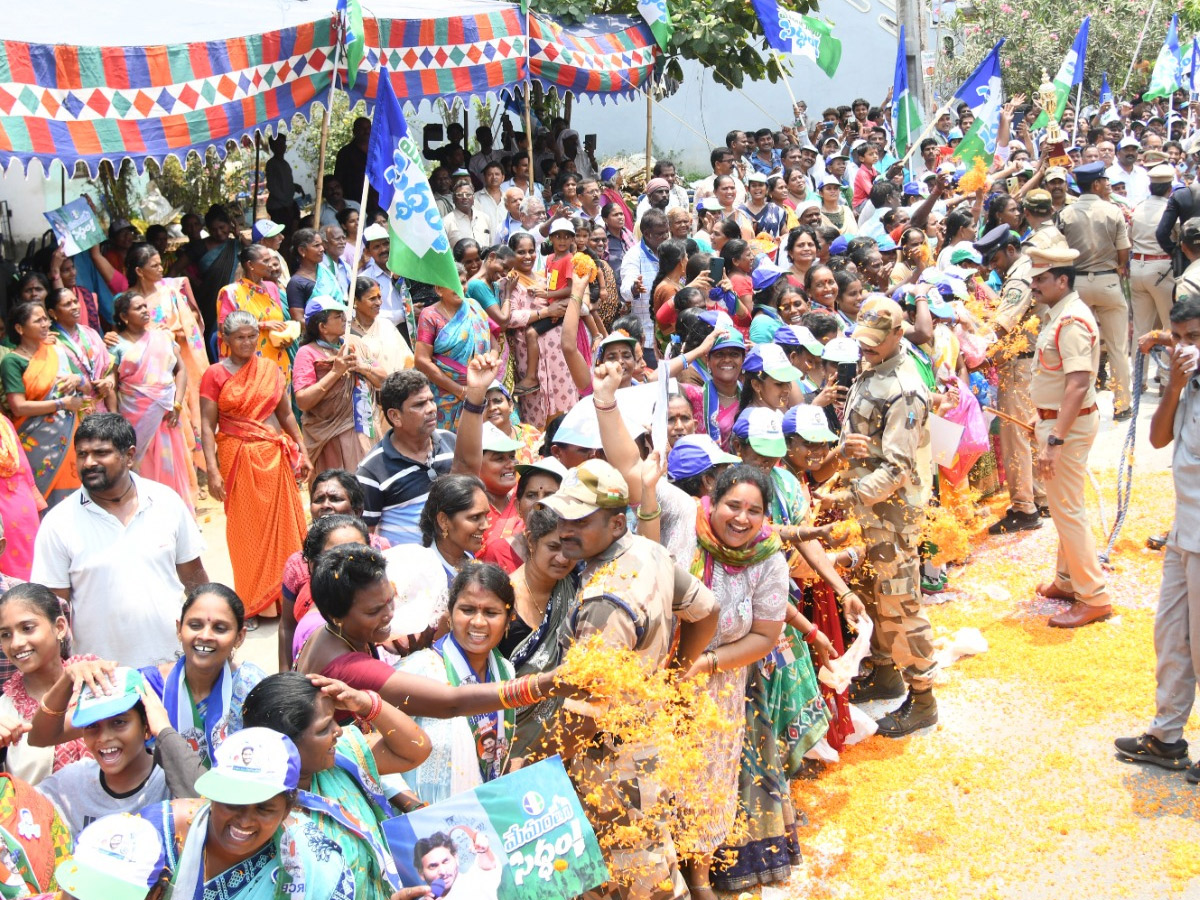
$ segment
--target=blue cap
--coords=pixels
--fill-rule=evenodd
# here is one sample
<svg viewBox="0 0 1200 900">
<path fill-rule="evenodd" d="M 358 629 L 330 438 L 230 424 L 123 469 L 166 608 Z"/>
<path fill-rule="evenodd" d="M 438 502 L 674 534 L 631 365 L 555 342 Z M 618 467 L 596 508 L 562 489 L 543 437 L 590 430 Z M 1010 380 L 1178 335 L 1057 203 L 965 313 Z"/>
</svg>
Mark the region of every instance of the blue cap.
<svg viewBox="0 0 1200 900">
<path fill-rule="evenodd" d="M 1106 167 L 1103 162 L 1098 161 L 1075 167 L 1072 172 L 1078 184 L 1082 187 L 1088 185 L 1101 178 L 1105 177 Z"/>
<path fill-rule="evenodd" d="M 714 465 L 740 463 L 740 458 L 721 449 L 708 434 L 702 435 L 688 435 L 678 438 L 668 454 L 667 469 L 668 477 L 672 480 L 693 477 L 709 471 Z"/>
<path fill-rule="evenodd" d="M 782 347 L 773 343 L 753 345 L 747 353 L 742 366 L 743 372 L 761 372 L 778 381 L 788 383 L 800 381 L 803 377 L 802 373 L 788 362 L 788 358 Z"/>
<path fill-rule="evenodd" d="M 600 177 L 600 181 L 609 181 L 619 170 L 613 166 L 606 166 L 601 170 Z"/>
<path fill-rule="evenodd" d="M 947 141 L 958 140 L 963 140 L 963 132 L 958 128 L 952 128 L 947 135 Z"/>
<path fill-rule="evenodd" d="M 781 325 L 776 331 L 773 339 L 776 344 L 785 348 L 803 348 L 819 358 L 823 351 L 823 345 L 813 334 L 809 328 L 803 325 Z"/>
<path fill-rule="evenodd" d="M 848 244 L 848 239 L 844 236 L 840 236 L 832 241 L 829 247 L 829 253 L 831 256 L 836 255 L 840 255 L 846 253 Z"/>
<path fill-rule="evenodd" d="M 114 669 L 111 675 L 112 689 L 108 694 L 96 694 L 89 685 L 84 685 L 81 690 L 70 715 L 70 725 L 75 728 L 81 728 L 130 710 L 141 701 L 141 692 L 147 685 L 140 671 L 127 667 L 119 666 Z"/>
<path fill-rule="evenodd" d="M 309 319 L 323 311 L 339 311 L 345 313 L 347 312 L 347 308 L 342 302 L 335 298 L 326 296 L 314 296 L 306 304 L 304 310 L 304 319 L 306 323 Z"/>
<path fill-rule="evenodd" d="M 278 224 L 269 219 L 259 219 L 254 224 L 252 228 L 253 240 L 258 241 L 275 236 L 284 232 L 286 226 Z"/>
<path fill-rule="evenodd" d="M 891 252 L 900 249 L 890 235 L 885 233 L 878 238 L 877 243 L 877 248 L 879 252 Z"/>
<path fill-rule="evenodd" d="M 922 186 L 919 182 L 913 181 L 904 184 L 903 189 L 903 194 L 907 196 L 920 196 Z"/>
<path fill-rule="evenodd" d="M 751 276 L 753 289 L 757 291 L 770 287 L 781 277 L 790 271 L 768 261 L 759 264 L 753 271 Z"/>
</svg>

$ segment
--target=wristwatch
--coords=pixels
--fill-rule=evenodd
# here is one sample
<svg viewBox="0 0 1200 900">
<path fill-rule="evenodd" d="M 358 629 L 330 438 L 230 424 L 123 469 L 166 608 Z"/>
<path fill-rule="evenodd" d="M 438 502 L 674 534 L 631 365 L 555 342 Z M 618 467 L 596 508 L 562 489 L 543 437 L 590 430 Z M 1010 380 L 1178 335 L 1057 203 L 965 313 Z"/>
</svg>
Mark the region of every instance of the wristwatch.
<svg viewBox="0 0 1200 900">
<path fill-rule="evenodd" d="M 1047 439 L 1047 446 L 1061 446 L 1065 444 L 1065 440 L 1054 435 L 1050 434 Z"/>
</svg>

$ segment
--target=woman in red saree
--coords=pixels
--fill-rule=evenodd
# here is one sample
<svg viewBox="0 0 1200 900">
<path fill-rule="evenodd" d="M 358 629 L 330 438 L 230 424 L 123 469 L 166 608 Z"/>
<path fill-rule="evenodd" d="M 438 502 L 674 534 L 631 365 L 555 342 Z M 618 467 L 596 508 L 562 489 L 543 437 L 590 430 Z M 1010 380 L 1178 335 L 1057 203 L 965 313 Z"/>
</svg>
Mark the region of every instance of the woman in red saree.
<svg viewBox="0 0 1200 900">
<path fill-rule="evenodd" d="M 247 617 L 274 610 L 281 597 L 282 574 L 286 560 L 302 546 L 306 522 L 295 479 L 308 477 L 310 467 L 280 369 L 271 361 L 257 356 L 259 322 L 252 314 L 238 310 L 227 315 L 220 329 L 230 355 L 207 370 L 200 382 L 202 441 L 208 466 L 210 494 L 224 503 L 227 519 L 226 534 L 237 594 L 244 600 Z"/>
<path fill-rule="evenodd" d="M 6 316 L 7 332 L 17 347 L 0 361 L 0 376 L 15 426 L 33 473 L 37 488 L 49 506 L 53 506 L 80 486 L 73 441 L 80 411 L 87 402 L 82 393 L 82 379 L 66 353 L 61 352 L 50 336 L 51 322 L 41 302 L 16 304 Z"/>
</svg>

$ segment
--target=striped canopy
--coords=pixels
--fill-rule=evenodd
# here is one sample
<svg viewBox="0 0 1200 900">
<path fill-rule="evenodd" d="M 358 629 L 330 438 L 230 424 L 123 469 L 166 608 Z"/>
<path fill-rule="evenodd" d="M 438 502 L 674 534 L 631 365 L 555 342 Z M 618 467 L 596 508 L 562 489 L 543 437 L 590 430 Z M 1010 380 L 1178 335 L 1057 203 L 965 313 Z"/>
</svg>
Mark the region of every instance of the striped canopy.
<svg viewBox="0 0 1200 900">
<path fill-rule="evenodd" d="M 309 118 L 314 104 L 326 100 L 334 68 L 336 29 L 332 6 L 317 18 L 311 5 L 290 0 L 162 0 L 133 17 L 125 0 L 45 0 L 7 22 L 0 46 L 0 168 L 40 161 L 45 172 L 56 159 L 71 169 L 82 161 L 93 174 L 101 161 L 132 160 L 140 172 L 146 160 L 206 152 L 211 146 L 223 155 L 229 143 L 288 124 L 297 113 Z M 623 96 L 644 88 L 654 64 L 655 44 L 646 24 L 628 17 L 597 17 L 580 26 L 563 27 L 547 17 L 522 14 L 516 4 L 486 0 L 441 0 L 432 18 L 429 5 L 412 0 L 371 0 L 364 10 L 367 51 L 352 99 L 373 99 L 381 61 L 390 74 L 397 98 L 412 105 L 427 101 L 493 97 L 504 88 L 520 88 L 531 75 L 546 87 L 602 98 Z M 230 29 L 245 32 L 239 37 L 219 36 Z M 344 84 L 344 62 L 339 65 L 339 85 Z"/>
</svg>

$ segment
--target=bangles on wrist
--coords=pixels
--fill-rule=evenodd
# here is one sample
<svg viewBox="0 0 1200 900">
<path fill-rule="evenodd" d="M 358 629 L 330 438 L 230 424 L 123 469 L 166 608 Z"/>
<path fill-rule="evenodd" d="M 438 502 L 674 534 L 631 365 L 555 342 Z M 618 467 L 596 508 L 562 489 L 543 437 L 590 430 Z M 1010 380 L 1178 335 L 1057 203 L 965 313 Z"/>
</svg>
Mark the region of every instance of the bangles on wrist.
<svg viewBox="0 0 1200 900">
<path fill-rule="evenodd" d="M 44 699 L 39 700 L 39 707 L 41 711 L 50 716 L 57 718 L 61 718 L 65 717 L 67 711 L 65 708 L 62 710 L 55 710 L 51 708 L 46 704 Z"/>
<path fill-rule="evenodd" d="M 499 698 L 502 708 L 507 709 L 528 706 L 540 701 L 543 697 L 537 676 L 527 675 L 508 681 L 502 682 L 498 687 Z"/>
<path fill-rule="evenodd" d="M 474 404 L 466 398 L 464 393 L 464 397 L 462 401 L 463 406 L 462 407 L 463 411 L 474 414 L 482 414 L 485 410 L 485 404 Z"/>
<path fill-rule="evenodd" d="M 364 715 L 360 717 L 363 722 L 367 723 L 371 723 L 382 713 L 383 701 L 381 696 L 377 691 L 366 691 L 370 699 L 371 703 L 369 711 Z"/>
<path fill-rule="evenodd" d="M 719 661 L 715 650 L 707 650 L 704 655 L 709 661 L 710 665 L 709 670 L 710 674 L 717 674 L 719 671 Z"/>
<path fill-rule="evenodd" d="M 657 520 L 661 515 L 661 507 L 657 508 L 653 513 L 647 514 L 643 513 L 640 504 L 636 513 L 636 515 L 638 520 L 647 522 Z"/>
<path fill-rule="evenodd" d="M 611 411 L 616 409 L 618 404 L 615 400 L 609 404 L 603 404 L 594 400 L 593 405 L 597 412 L 604 411 Z"/>
</svg>

